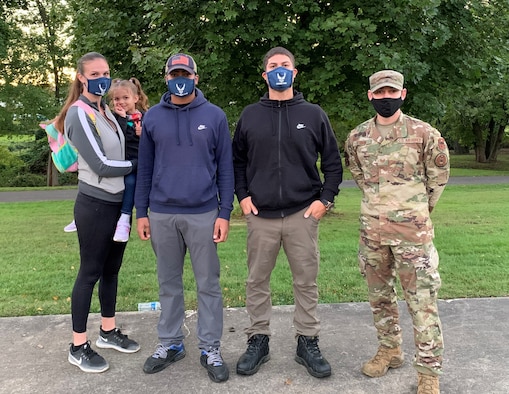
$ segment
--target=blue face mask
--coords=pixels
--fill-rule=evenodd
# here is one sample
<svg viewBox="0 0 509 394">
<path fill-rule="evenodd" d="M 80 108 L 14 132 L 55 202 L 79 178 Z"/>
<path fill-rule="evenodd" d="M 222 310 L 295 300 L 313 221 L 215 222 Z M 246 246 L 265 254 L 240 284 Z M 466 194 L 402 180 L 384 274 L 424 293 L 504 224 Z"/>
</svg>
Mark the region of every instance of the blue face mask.
<svg viewBox="0 0 509 394">
<path fill-rule="evenodd" d="M 293 74 L 293 70 L 288 69 L 283 67 L 278 67 L 266 73 L 268 80 L 269 85 L 272 89 L 280 91 L 284 91 L 292 86 Z"/>
<path fill-rule="evenodd" d="M 107 77 L 99 77 L 101 78 L 93 79 L 87 79 L 87 91 L 92 94 L 98 96 L 104 96 L 108 91 L 111 85 L 111 79 Z"/>
<path fill-rule="evenodd" d="M 167 85 L 169 92 L 173 95 L 180 97 L 184 97 L 189 95 L 193 93 L 195 89 L 195 85 L 194 78 L 190 79 L 182 76 L 174 78 L 167 80 Z"/>
</svg>

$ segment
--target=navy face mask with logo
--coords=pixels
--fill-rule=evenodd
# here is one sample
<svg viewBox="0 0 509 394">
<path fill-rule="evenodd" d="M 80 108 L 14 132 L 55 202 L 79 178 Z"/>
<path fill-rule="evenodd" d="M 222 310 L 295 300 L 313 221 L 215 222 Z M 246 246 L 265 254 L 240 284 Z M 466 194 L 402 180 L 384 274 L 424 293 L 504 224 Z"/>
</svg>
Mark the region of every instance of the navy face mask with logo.
<svg viewBox="0 0 509 394">
<path fill-rule="evenodd" d="M 292 86 L 293 70 L 288 69 L 283 67 L 278 67 L 266 73 L 268 80 L 269 85 L 272 89 L 280 91 L 284 91 Z"/>
<path fill-rule="evenodd" d="M 99 77 L 101 78 L 93 79 L 87 79 L 87 91 L 92 94 L 98 96 L 104 96 L 108 91 L 111 85 L 111 79 L 107 77 Z"/>
<path fill-rule="evenodd" d="M 169 79 L 167 82 L 168 91 L 173 95 L 180 97 L 184 97 L 189 95 L 193 93 L 195 89 L 195 85 L 194 78 L 192 79 L 180 76 L 175 78 Z"/>
</svg>

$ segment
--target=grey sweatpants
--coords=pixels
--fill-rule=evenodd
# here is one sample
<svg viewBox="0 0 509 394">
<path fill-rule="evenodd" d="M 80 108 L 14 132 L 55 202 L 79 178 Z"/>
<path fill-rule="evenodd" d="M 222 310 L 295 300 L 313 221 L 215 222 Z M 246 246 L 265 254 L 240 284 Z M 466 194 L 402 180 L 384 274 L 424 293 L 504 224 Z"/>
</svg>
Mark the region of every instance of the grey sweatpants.
<svg viewBox="0 0 509 394">
<path fill-rule="evenodd" d="M 213 241 L 213 230 L 218 211 L 214 210 L 203 214 L 164 214 L 151 212 L 149 216 L 152 246 L 157 258 L 157 264 L 159 287 L 159 297 L 161 305 L 161 312 L 158 327 L 158 334 L 160 342 L 166 346 L 182 342 L 184 338 L 182 324 L 185 317 L 183 285 L 182 278 L 185 254 L 188 248 L 197 287 L 198 310 L 197 333 L 200 349 L 207 349 L 211 347 L 219 347 L 223 329 L 223 309 L 221 288 L 219 283 L 220 275 L 220 265 L 216 245 Z"/>
</svg>

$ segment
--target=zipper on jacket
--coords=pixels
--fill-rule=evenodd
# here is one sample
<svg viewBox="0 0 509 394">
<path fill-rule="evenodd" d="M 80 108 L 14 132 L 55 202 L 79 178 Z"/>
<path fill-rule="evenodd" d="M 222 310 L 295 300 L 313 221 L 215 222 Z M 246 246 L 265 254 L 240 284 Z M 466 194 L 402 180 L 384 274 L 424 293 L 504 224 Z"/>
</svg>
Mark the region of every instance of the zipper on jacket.
<svg viewBox="0 0 509 394">
<path fill-rule="evenodd" d="M 279 186 L 279 192 L 280 202 L 283 202 L 282 183 L 281 159 L 281 139 L 282 141 L 281 135 L 282 131 L 281 124 L 282 112 L 281 101 L 279 101 L 278 104 L 278 167 L 279 181 L 280 179 Z M 284 213 L 282 209 L 281 212 L 281 217 L 284 217 Z"/>
</svg>

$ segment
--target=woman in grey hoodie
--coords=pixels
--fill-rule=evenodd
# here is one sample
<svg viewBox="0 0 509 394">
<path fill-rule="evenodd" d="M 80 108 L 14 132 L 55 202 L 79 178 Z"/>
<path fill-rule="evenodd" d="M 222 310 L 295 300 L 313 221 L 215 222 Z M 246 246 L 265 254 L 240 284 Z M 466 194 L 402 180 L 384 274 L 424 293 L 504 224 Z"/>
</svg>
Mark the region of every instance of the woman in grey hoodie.
<svg viewBox="0 0 509 394">
<path fill-rule="evenodd" d="M 118 275 L 121 265 L 126 244 L 113 242 L 113 236 L 120 213 L 124 188 L 124 176 L 136 169 L 136 161 L 125 161 L 125 140 L 121 129 L 111 112 L 102 99 L 109 89 L 111 82 L 108 63 L 100 53 L 91 52 L 84 55 L 78 60 L 76 77 L 71 87 L 67 100 L 58 117 L 56 129 L 65 130 L 65 135 L 78 152 L 78 194 L 74 208 L 80 251 L 80 268 L 73 288 L 71 306 L 73 337 L 68 356 L 68 361 L 85 372 L 103 372 L 109 368 L 107 361 L 93 350 L 87 337 L 87 322 L 94 287 L 99 280 L 99 298 L 101 310 L 101 322 L 100 333 L 95 345 L 101 348 L 110 348 L 127 353 L 138 352 L 140 345 L 116 329 L 115 315 Z"/>
</svg>

